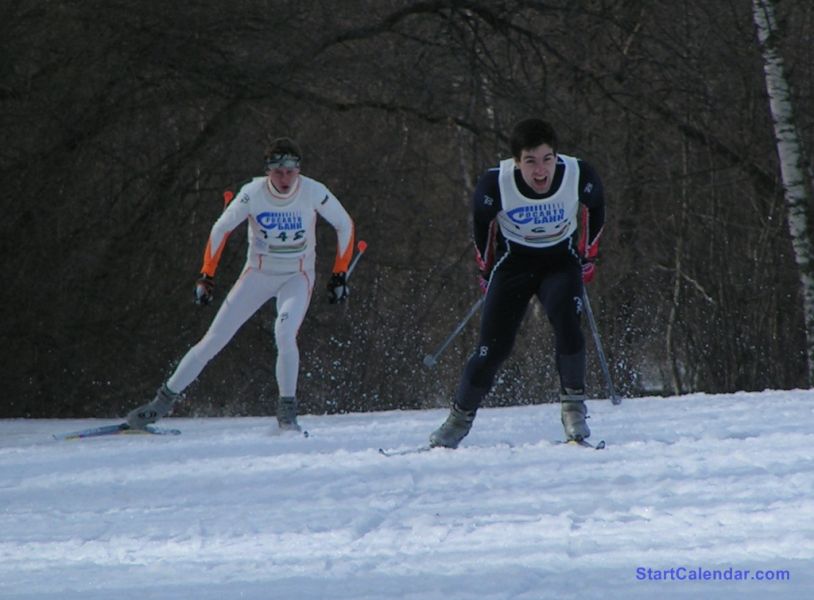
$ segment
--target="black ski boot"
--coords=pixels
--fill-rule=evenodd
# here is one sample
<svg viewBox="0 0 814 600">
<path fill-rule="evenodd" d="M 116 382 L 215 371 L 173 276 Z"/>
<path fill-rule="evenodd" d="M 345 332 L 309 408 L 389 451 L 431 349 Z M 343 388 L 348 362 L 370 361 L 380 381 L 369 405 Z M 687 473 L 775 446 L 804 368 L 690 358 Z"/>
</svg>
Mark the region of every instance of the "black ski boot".
<svg viewBox="0 0 814 600">
<path fill-rule="evenodd" d="M 587 439 L 590 435 L 590 430 L 586 422 L 587 414 L 587 408 L 585 404 L 586 395 L 582 389 L 563 388 L 560 395 L 561 409 L 561 419 L 567 440 L 581 441 Z"/>
<path fill-rule="evenodd" d="M 131 429 L 143 429 L 147 426 L 168 415 L 172 410 L 175 403 L 181 396 L 173 392 L 163 383 L 152 401 L 133 410 L 127 415 L 126 420 Z"/>
<path fill-rule="evenodd" d="M 277 405 L 277 416 L 278 426 L 281 431 L 293 431 L 300 432 L 301 428 L 297 422 L 298 405 L 296 397 L 279 397 Z"/>
<path fill-rule="evenodd" d="M 457 447 L 463 438 L 469 433 L 476 415 L 476 411 L 465 411 L 461 409 L 454 403 L 450 409 L 450 413 L 445 422 L 435 431 L 431 434 L 429 439 L 431 447 L 445 447 L 453 449 Z"/>
</svg>

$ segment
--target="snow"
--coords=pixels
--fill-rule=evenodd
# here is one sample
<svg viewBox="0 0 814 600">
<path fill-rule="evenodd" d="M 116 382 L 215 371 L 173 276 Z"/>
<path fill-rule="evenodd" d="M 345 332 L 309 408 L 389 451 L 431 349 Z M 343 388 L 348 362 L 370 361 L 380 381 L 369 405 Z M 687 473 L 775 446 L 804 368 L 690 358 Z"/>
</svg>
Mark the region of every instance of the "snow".
<svg viewBox="0 0 814 600">
<path fill-rule="evenodd" d="M 0 599 L 21 599 L 410 599 L 415 600 L 589 598 L 812 598 L 814 587 L 814 390 L 628 399 L 619 407 L 603 401 L 589 401 L 594 440 L 606 439 L 608 448 L 598 451 L 553 443 L 561 436 L 557 404 L 480 410 L 474 429 L 459 449 L 391 457 L 379 455 L 378 447 L 405 448 L 422 444 L 447 415 L 441 410 L 300 417 L 311 436 L 276 435 L 270 418 L 168 419 L 162 423 L 184 430 L 180 437 L 123 436 L 55 442 L 50 435 L 107 423 L 99 420 L 0 420 Z"/>
</svg>

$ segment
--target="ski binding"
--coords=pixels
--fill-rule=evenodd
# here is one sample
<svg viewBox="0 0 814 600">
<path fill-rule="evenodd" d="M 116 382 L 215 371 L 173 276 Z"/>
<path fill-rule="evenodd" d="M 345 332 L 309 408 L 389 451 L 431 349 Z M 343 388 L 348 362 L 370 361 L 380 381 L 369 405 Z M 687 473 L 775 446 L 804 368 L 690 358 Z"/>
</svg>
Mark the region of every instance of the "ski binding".
<svg viewBox="0 0 814 600">
<path fill-rule="evenodd" d="M 577 445 L 586 448 L 597 450 L 601 450 L 606 448 L 606 444 L 604 440 L 601 440 L 595 444 L 593 444 L 585 440 L 570 439 L 572 440 L 559 441 L 555 443 L 565 445 Z"/>
</svg>

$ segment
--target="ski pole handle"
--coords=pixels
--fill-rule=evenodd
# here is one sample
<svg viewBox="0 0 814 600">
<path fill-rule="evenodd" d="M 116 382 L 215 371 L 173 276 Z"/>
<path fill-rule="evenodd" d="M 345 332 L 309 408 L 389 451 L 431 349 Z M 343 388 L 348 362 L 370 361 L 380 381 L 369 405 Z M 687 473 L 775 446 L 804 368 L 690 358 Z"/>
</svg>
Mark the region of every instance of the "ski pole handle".
<svg viewBox="0 0 814 600">
<path fill-rule="evenodd" d="M 352 261 L 346 274 L 346 281 L 349 279 L 359 260 L 367 249 L 367 244 L 364 240 L 360 240 L 357 245 L 358 252 Z"/>
<path fill-rule="evenodd" d="M 426 367 L 431 368 L 436 364 L 439 357 L 456 336 L 460 333 L 468 322 L 484 302 L 484 297 L 482 296 L 474 303 L 465 317 L 456 327 L 436 351 L 434 354 L 425 356 L 423 362 Z"/>
</svg>

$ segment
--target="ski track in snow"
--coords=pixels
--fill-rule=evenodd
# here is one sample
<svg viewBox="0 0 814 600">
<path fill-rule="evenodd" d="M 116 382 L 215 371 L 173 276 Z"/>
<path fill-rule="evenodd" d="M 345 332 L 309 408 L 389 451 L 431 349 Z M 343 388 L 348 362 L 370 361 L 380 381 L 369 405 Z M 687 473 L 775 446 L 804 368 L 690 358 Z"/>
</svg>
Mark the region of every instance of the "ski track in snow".
<svg viewBox="0 0 814 600">
<path fill-rule="evenodd" d="M 589 401 L 594 442 L 605 438 L 609 448 L 598 451 L 554 444 L 561 435 L 558 404 L 481 410 L 472 432 L 457 451 L 439 449 L 419 454 L 383 458 L 377 449 L 420 446 L 447 415 L 440 410 L 301 417 L 312 437 L 274 435 L 272 418 L 166 419 L 184 432 L 180 437 L 125 436 L 53 442 L 50 435 L 101 424 L 98 420 L 0 420 L 0 599 L 199 598 L 463 599 L 616 598 L 814 598 L 814 391 L 626 399 L 619 408 L 602 401 Z M 636 568 L 678 569 L 788 570 L 790 581 L 640 581 Z"/>
</svg>

